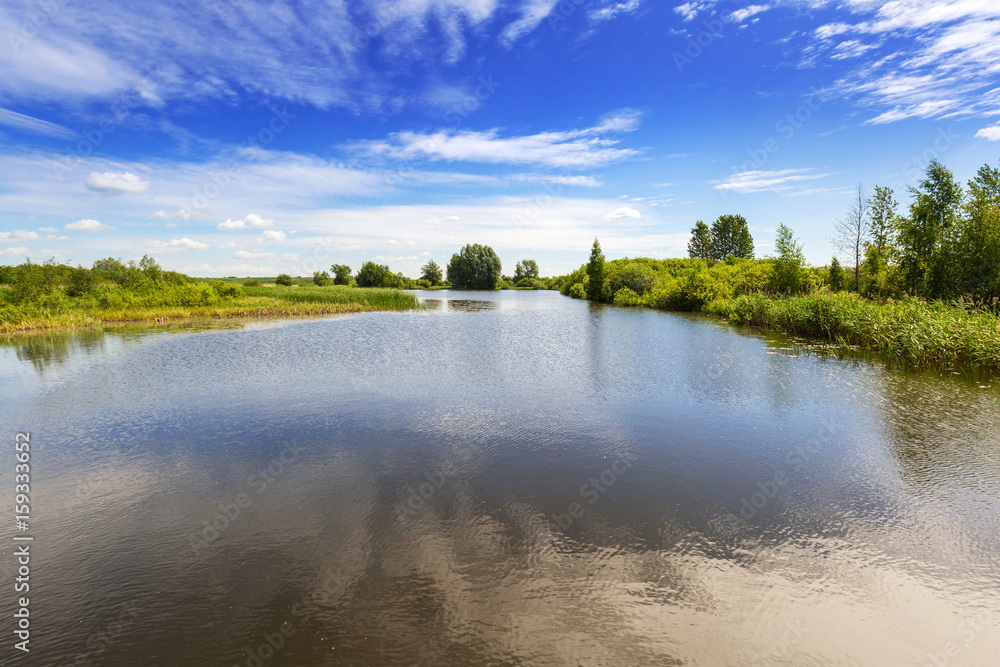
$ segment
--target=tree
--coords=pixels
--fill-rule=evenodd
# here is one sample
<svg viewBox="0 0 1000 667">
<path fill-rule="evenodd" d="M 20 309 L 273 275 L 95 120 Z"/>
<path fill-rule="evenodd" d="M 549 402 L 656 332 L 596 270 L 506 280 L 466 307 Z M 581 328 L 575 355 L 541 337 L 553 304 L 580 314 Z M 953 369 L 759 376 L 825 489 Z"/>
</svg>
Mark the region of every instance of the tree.
<svg viewBox="0 0 1000 667">
<path fill-rule="evenodd" d="M 328 272 L 324 271 L 322 272 L 316 271 L 313 275 L 314 283 L 318 286 L 326 286 L 330 284 L 330 276 Z"/>
<path fill-rule="evenodd" d="M 834 256 L 831 261 L 829 272 L 829 281 L 831 290 L 835 291 L 839 291 L 843 288 L 844 272 L 837 257 Z"/>
<path fill-rule="evenodd" d="M 738 258 L 749 259 L 754 259 L 754 249 L 753 240 L 746 220 L 742 215 L 723 214 L 713 223 L 711 231 L 712 245 L 712 259 L 719 260 L 725 259 L 731 255 Z"/>
<path fill-rule="evenodd" d="M 421 277 L 429 282 L 430 286 L 434 286 L 442 282 L 443 274 L 441 267 L 433 260 L 429 260 L 421 269 Z"/>
<path fill-rule="evenodd" d="M 457 289 L 470 289 L 493 290 L 498 288 L 500 281 L 502 268 L 500 260 L 491 247 L 477 244 L 465 245 L 460 252 L 454 254 L 447 268 L 448 279 Z"/>
<path fill-rule="evenodd" d="M 797 292 L 801 290 L 800 270 L 805 262 L 801 244 L 795 240 L 792 230 L 783 223 L 778 226 L 775 247 L 777 254 L 772 258 L 776 261 L 773 276 L 773 287 L 780 292 Z"/>
<path fill-rule="evenodd" d="M 538 268 L 536 260 L 523 260 L 517 263 L 512 283 L 518 284 L 526 278 L 533 279 L 538 279 Z"/>
<path fill-rule="evenodd" d="M 598 301 L 602 299 L 604 284 L 606 276 L 605 259 L 597 237 L 593 243 L 590 258 L 586 270 L 587 277 L 588 281 L 586 285 L 586 295 L 588 299 Z"/>
<path fill-rule="evenodd" d="M 860 284 L 860 272 L 861 258 L 868 236 L 869 211 L 867 194 L 862 183 L 858 182 L 846 217 L 835 224 L 834 236 L 832 240 L 834 246 L 854 258 L 854 290 L 859 292 Z"/>
<path fill-rule="evenodd" d="M 293 280 L 291 276 L 287 274 L 279 274 L 276 279 L 275 282 L 276 285 L 289 286 L 289 287 L 293 285 Z"/>
<path fill-rule="evenodd" d="M 959 267 L 961 278 L 960 291 L 981 298 L 1000 295 L 1000 169 L 984 165 L 968 184 L 968 196 L 966 200 L 958 245 L 962 250 Z"/>
<path fill-rule="evenodd" d="M 335 264 L 331 266 L 331 271 L 334 275 L 334 279 L 333 281 L 335 285 L 349 285 L 351 280 L 351 268 L 347 265 Z"/>
<path fill-rule="evenodd" d="M 914 199 L 910 206 L 910 216 L 900 221 L 899 239 L 900 245 L 900 265 L 905 283 L 911 293 L 934 297 L 943 296 L 948 289 L 949 277 L 955 267 L 950 260 L 956 245 L 953 236 L 960 215 L 963 193 L 950 171 L 935 159 L 927 167 L 926 175 L 917 188 L 909 188 Z"/>
<path fill-rule="evenodd" d="M 362 264 L 357 276 L 356 280 L 358 287 L 376 287 L 391 286 L 395 281 L 395 276 L 386 265 L 379 265 L 372 261 L 369 261 Z M 388 281 L 389 285 L 385 285 Z"/>
<path fill-rule="evenodd" d="M 711 230 L 707 224 L 699 220 L 692 230 L 692 237 L 688 245 L 688 249 L 689 257 L 709 260 L 713 258 L 713 242 Z"/>
<path fill-rule="evenodd" d="M 887 290 L 889 265 L 894 262 L 898 251 L 896 238 L 898 225 L 897 204 L 891 188 L 876 185 L 873 195 L 868 201 L 869 222 L 868 226 L 869 238 L 865 244 L 865 260 L 869 287 L 866 289 L 878 294 L 884 294 Z"/>
</svg>

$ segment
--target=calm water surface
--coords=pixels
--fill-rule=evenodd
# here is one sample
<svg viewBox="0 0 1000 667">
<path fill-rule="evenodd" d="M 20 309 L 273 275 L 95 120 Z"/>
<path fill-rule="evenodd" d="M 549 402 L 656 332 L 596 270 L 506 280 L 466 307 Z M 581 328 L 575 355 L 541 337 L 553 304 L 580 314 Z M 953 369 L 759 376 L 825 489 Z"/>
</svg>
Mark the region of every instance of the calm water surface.
<svg viewBox="0 0 1000 667">
<path fill-rule="evenodd" d="M 380 313 L 212 330 L 129 330 L 48 334 L 12 339 L 0 348 L 0 421 L 6 431 L 0 476 L 0 496 L 13 503 L 14 432 L 31 431 L 32 443 L 31 654 L 15 655 L 10 613 L 3 614 L 0 662 L 12 665 L 749 665 L 993 665 L 1000 648 L 1000 388 L 949 375 L 916 374 L 807 354 L 786 340 L 734 329 L 701 317 L 591 305 L 549 292 L 433 293 L 424 312 Z M 10 541 L 2 546 L 3 609 L 13 610 L 15 561 Z"/>
</svg>

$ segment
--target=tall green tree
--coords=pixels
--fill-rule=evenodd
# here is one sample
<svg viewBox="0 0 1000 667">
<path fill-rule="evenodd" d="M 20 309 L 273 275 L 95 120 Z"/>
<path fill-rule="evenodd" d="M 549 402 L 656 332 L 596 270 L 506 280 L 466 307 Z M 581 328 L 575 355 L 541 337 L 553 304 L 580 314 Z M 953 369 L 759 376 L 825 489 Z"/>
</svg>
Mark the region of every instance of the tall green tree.
<svg viewBox="0 0 1000 667">
<path fill-rule="evenodd" d="M 433 286 L 438 285 L 443 280 L 443 272 L 440 266 L 433 260 L 429 260 L 421 269 L 421 277 L 429 282 Z"/>
<path fill-rule="evenodd" d="M 713 224 L 711 229 L 712 247 L 712 259 L 723 260 L 731 255 L 737 258 L 754 259 L 754 245 L 746 219 L 741 215 L 725 214 L 720 216 Z"/>
<path fill-rule="evenodd" d="M 829 282 L 831 290 L 835 292 L 843 289 L 844 277 L 844 272 L 838 258 L 834 256 L 831 261 L 829 272 Z"/>
<path fill-rule="evenodd" d="M 783 223 L 778 226 L 775 244 L 776 253 L 773 257 L 775 263 L 772 278 L 773 282 L 772 287 L 779 292 L 791 293 L 801 291 L 802 287 L 800 272 L 805 262 L 801 244 L 795 239 L 792 230 Z"/>
<path fill-rule="evenodd" d="M 952 173 L 937 160 L 932 160 L 928 166 L 925 177 L 916 188 L 909 188 L 914 199 L 910 206 L 910 216 L 901 220 L 899 233 L 900 249 L 900 265 L 906 286 L 913 294 L 938 298 L 947 294 L 954 265 L 951 261 L 956 247 L 954 235 L 960 216 L 963 195 L 961 187 L 955 180 Z"/>
<path fill-rule="evenodd" d="M 586 270 L 588 281 L 586 285 L 586 294 L 588 299 L 598 301 L 602 299 L 605 279 L 606 277 L 605 258 L 597 238 L 593 242 L 590 258 Z"/>
<path fill-rule="evenodd" d="M 329 285 L 331 279 L 329 273 L 325 271 L 321 272 L 316 270 L 313 275 L 314 283 L 318 286 L 325 286 Z"/>
<path fill-rule="evenodd" d="M 351 280 L 351 270 L 348 265 L 334 264 L 330 269 L 334 276 L 333 281 L 335 285 L 349 285 Z"/>
<path fill-rule="evenodd" d="M 966 200 L 958 245 L 962 250 L 959 262 L 961 276 L 958 291 L 980 298 L 1000 296 L 1000 170 L 985 164 L 968 184 L 968 196 Z"/>
<path fill-rule="evenodd" d="M 362 264 L 357 276 L 356 280 L 358 287 L 377 287 L 394 286 L 396 278 L 387 265 L 379 265 L 372 261 L 369 261 Z"/>
<path fill-rule="evenodd" d="M 513 281 L 516 284 L 525 278 L 536 279 L 538 278 L 538 268 L 536 260 L 522 260 L 517 263 L 514 274 Z"/>
<path fill-rule="evenodd" d="M 897 212 L 897 204 L 892 188 L 881 186 L 876 186 L 872 195 L 868 201 L 869 221 L 869 230 L 868 239 L 865 245 L 865 260 L 868 277 L 868 291 L 882 296 L 889 291 L 889 273 L 891 265 L 895 262 L 898 253 L 897 234 L 899 224 Z"/>
<path fill-rule="evenodd" d="M 707 224 L 699 220 L 691 231 L 692 236 L 688 244 L 688 249 L 689 257 L 709 260 L 713 258 L 713 242 L 711 230 Z"/>
<path fill-rule="evenodd" d="M 501 277 L 501 262 L 493 249 L 488 246 L 476 244 L 471 244 L 463 247 L 460 252 L 454 254 L 447 268 L 448 279 L 454 287 L 461 289 L 493 290 L 498 288 Z"/>
</svg>

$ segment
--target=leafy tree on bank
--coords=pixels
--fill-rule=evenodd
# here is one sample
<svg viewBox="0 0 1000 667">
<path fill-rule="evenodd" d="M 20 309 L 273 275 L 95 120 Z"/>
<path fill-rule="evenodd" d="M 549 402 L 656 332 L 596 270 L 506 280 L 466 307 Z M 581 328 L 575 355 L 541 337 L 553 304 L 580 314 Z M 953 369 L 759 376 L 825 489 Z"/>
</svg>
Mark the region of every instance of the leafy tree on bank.
<svg viewBox="0 0 1000 667">
<path fill-rule="evenodd" d="M 387 265 L 379 265 L 372 261 L 368 261 L 363 263 L 358 273 L 356 280 L 358 287 L 377 287 L 394 286 L 396 276 L 392 273 Z"/>
<path fill-rule="evenodd" d="M 901 221 L 899 234 L 900 248 L 900 266 L 906 286 L 910 293 L 940 298 L 950 291 L 948 283 L 953 265 L 949 260 L 955 249 L 954 235 L 960 215 L 963 196 L 962 189 L 955 180 L 952 173 L 937 160 L 932 160 L 927 168 L 926 175 L 917 188 L 909 188 L 914 199 L 910 206 L 910 216 Z"/>
<path fill-rule="evenodd" d="M 288 286 L 293 286 L 293 280 L 291 276 L 287 274 L 279 274 L 275 280 L 275 285 Z"/>
<path fill-rule="evenodd" d="M 351 279 L 351 268 L 347 265 L 335 264 L 330 267 L 334 277 L 332 282 L 336 285 L 350 285 Z"/>
<path fill-rule="evenodd" d="M 436 286 L 443 280 L 443 272 L 440 266 L 433 260 L 429 260 L 421 269 L 421 278 L 429 283 L 429 286 Z"/>
<path fill-rule="evenodd" d="M 898 253 L 897 240 L 897 232 L 899 224 L 897 212 L 897 205 L 892 188 L 876 186 L 873 194 L 868 201 L 869 219 L 869 238 L 865 245 L 865 260 L 867 276 L 866 292 L 883 295 L 890 291 L 890 267 L 895 262 Z"/>
<path fill-rule="evenodd" d="M 707 224 L 699 220 L 692 230 L 692 237 L 688 245 L 688 249 L 689 257 L 707 260 L 713 259 L 713 242 L 711 230 Z"/>
<path fill-rule="evenodd" d="M 597 238 L 595 238 L 592 247 L 590 258 L 586 268 L 587 282 L 585 287 L 587 299 L 598 301 L 603 298 L 604 283 L 606 278 L 605 262 L 605 258 Z"/>
<path fill-rule="evenodd" d="M 801 244 L 795 240 L 792 230 L 783 223 L 778 226 L 775 247 L 777 253 L 774 257 L 773 287 L 777 292 L 790 293 L 802 291 L 802 283 L 800 272 L 805 264 L 805 260 Z"/>
<path fill-rule="evenodd" d="M 313 275 L 314 283 L 318 286 L 326 286 L 330 284 L 331 280 L 329 273 L 325 271 L 321 272 L 316 270 Z"/>
<path fill-rule="evenodd" d="M 834 246 L 853 257 L 854 261 L 854 291 L 860 291 L 860 277 L 861 257 L 868 239 L 869 221 L 869 207 L 867 194 L 862 183 L 858 182 L 846 217 L 836 223 L 833 241 Z"/>
<path fill-rule="evenodd" d="M 516 265 L 514 276 L 512 282 L 519 285 L 525 279 L 539 279 L 537 262 L 534 260 L 521 260 Z"/>
<path fill-rule="evenodd" d="M 833 257 L 829 268 L 828 277 L 831 290 L 835 292 L 843 289 L 844 277 L 844 272 L 837 257 Z"/>
<path fill-rule="evenodd" d="M 731 255 L 737 258 L 748 259 L 754 259 L 754 244 L 745 218 L 741 215 L 723 214 L 713 224 L 711 230 L 711 258 L 715 260 L 723 260 Z"/>
<path fill-rule="evenodd" d="M 981 299 L 1000 294 L 1000 170 L 985 164 L 968 184 L 968 194 L 964 208 L 964 219 L 958 244 L 959 252 L 960 291 Z"/>
<path fill-rule="evenodd" d="M 461 289 L 495 290 L 499 287 L 502 269 L 500 260 L 491 247 L 477 244 L 471 244 L 463 247 L 460 252 L 454 254 L 447 268 L 447 277 L 454 287 Z"/>
</svg>

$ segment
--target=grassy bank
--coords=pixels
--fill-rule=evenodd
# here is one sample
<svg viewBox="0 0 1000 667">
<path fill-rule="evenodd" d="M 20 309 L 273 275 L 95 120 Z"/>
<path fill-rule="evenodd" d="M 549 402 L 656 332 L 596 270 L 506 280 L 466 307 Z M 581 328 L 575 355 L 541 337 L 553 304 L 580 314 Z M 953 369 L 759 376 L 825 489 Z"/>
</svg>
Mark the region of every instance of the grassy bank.
<svg viewBox="0 0 1000 667">
<path fill-rule="evenodd" d="M 842 345 L 870 350 L 914 368 L 952 368 L 974 373 L 1000 371 L 1000 317 L 993 310 L 966 308 L 962 305 L 911 299 L 881 303 L 862 298 L 855 294 L 818 292 L 800 296 L 774 297 L 761 294 L 742 295 L 709 303 L 702 310 L 725 318 L 732 323 L 768 327 L 796 334 L 824 339 Z"/>
<path fill-rule="evenodd" d="M 315 287 L 304 286 L 286 287 L 265 286 L 218 292 L 209 285 L 202 283 L 147 291 L 138 296 L 110 288 L 76 298 L 57 293 L 29 301 L 13 302 L 6 290 L 0 289 L 0 332 L 8 332 L 129 322 L 159 323 L 189 319 L 234 318 L 265 318 L 347 313 L 382 310 L 404 310 L 418 307 L 415 295 L 392 289 L 358 288 L 337 286 Z"/>
</svg>

